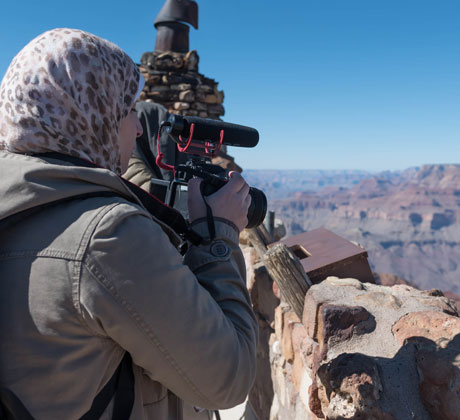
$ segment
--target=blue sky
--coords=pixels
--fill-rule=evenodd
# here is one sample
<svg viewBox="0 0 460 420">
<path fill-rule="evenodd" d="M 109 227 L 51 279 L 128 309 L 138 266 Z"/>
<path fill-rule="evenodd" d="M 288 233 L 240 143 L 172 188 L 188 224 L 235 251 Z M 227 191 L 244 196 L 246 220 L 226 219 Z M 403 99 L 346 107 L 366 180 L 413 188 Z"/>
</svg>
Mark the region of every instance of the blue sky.
<svg viewBox="0 0 460 420">
<path fill-rule="evenodd" d="M 460 163 L 460 2 L 455 0 L 295 0 L 280 2 L 272 0 L 198 0 L 200 27 L 198 31 L 191 29 L 191 47 L 200 54 L 200 72 L 218 81 L 225 94 L 226 121 L 253 126 L 261 132 L 259 146 L 249 150 L 232 148 L 230 152 L 245 169 L 364 169 L 369 170 L 402 169 L 427 163 Z M 153 50 L 155 42 L 153 21 L 164 1 L 82 0 L 68 4 L 55 0 L 9 2 L 3 6 L 0 21 L 0 78 L 16 53 L 31 39 L 43 31 L 56 27 L 71 27 L 83 29 L 113 41 L 125 49 L 137 63 L 143 52 Z"/>
</svg>

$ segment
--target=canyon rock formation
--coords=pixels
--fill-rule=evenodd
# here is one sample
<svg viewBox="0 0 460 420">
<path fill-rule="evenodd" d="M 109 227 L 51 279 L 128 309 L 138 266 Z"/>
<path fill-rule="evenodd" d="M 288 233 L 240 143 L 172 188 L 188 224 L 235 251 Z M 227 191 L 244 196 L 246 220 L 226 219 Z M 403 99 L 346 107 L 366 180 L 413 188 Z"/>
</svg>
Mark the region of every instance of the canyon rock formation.
<svg viewBox="0 0 460 420">
<path fill-rule="evenodd" d="M 369 177 L 362 173 L 344 175 L 344 182 L 348 187 L 330 187 L 311 192 L 301 192 L 302 183 L 310 186 L 312 181 L 329 185 L 340 181 L 324 172 L 322 179 L 319 173 L 309 182 L 305 179 L 295 185 L 298 191 L 287 198 L 270 200 L 269 206 L 286 225 L 288 235 L 296 234 L 323 226 L 349 240 L 362 244 L 369 254 L 369 260 L 374 271 L 395 274 L 421 289 L 435 288 L 460 294 L 460 186 L 460 165 L 428 165 L 395 173 L 388 172 Z M 265 186 L 269 195 L 276 196 L 274 185 L 293 184 L 282 171 L 277 178 L 273 173 L 270 184 L 266 177 L 256 176 L 248 170 L 248 180 L 257 187 Z"/>
</svg>

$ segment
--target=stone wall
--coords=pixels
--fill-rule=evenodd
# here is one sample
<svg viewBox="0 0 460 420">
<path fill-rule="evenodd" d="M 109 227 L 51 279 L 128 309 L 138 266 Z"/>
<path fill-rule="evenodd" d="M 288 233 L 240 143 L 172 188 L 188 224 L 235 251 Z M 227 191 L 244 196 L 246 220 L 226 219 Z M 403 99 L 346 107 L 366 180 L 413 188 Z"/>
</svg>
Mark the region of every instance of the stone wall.
<svg viewBox="0 0 460 420">
<path fill-rule="evenodd" d="M 270 279 L 254 248 L 246 245 L 243 250 L 248 268 L 248 285 L 259 322 L 260 333 L 256 382 L 248 398 L 253 410 L 260 420 L 291 420 L 344 419 L 377 420 L 460 420 L 460 321 L 455 303 L 437 290 L 421 291 L 405 284 L 390 286 L 364 284 L 354 279 L 339 279 L 333 276 L 310 288 L 306 295 L 303 316 L 299 319 L 284 300 L 278 301 L 279 292 Z"/>
<path fill-rule="evenodd" d="M 140 69 L 146 81 L 145 87 L 139 99 L 143 101 L 152 101 L 162 104 L 172 113 L 183 115 L 217 119 L 224 115 L 224 92 L 218 89 L 218 83 L 198 72 L 199 56 L 195 50 L 186 53 L 168 52 L 147 52 L 142 55 Z"/>
</svg>

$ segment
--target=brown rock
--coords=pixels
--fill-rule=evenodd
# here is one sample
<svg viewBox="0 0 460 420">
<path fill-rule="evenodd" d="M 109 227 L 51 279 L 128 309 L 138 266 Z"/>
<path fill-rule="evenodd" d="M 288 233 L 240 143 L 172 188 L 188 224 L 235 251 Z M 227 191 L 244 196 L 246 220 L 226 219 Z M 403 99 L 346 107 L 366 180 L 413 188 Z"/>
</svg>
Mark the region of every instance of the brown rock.
<svg viewBox="0 0 460 420">
<path fill-rule="evenodd" d="M 364 307 L 358 306 L 350 306 L 325 304 L 320 307 L 318 316 L 317 339 L 321 349 L 327 351 L 328 341 L 332 338 L 337 342 L 344 341 L 350 338 L 354 333 L 361 334 L 372 331 L 375 327 L 375 322 L 372 316 Z M 364 325 L 359 326 L 360 323 L 364 323 L 366 321 L 372 321 Z"/>
<path fill-rule="evenodd" d="M 188 52 L 187 53 L 184 58 L 185 66 L 189 72 L 197 72 L 198 70 L 199 61 L 199 57 L 196 50 L 192 50 Z"/>
<path fill-rule="evenodd" d="M 292 364 L 294 359 L 294 351 L 292 341 L 292 334 L 294 327 L 295 323 L 300 323 L 298 316 L 293 312 L 289 311 L 284 314 L 283 324 L 284 326 L 282 332 L 282 350 L 284 358 L 290 363 Z"/>
<path fill-rule="evenodd" d="M 191 90 L 184 90 L 186 91 L 181 91 L 179 94 L 179 99 L 180 101 L 189 102 L 194 102 L 195 100 L 195 93 Z"/>
<path fill-rule="evenodd" d="M 190 108 L 190 104 L 185 102 L 175 102 L 174 105 L 174 109 L 180 111 L 184 110 L 188 110 Z"/>
<path fill-rule="evenodd" d="M 208 94 L 210 95 L 206 95 L 204 99 L 204 102 L 208 104 L 216 104 L 217 102 L 217 96 L 213 94 Z"/>
<path fill-rule="evenodd" d="M 203 118 L 207 118 L 209 117 L 208 113 L 204 111 L 200 111 L 198 115 L 199 115 L 199 117 Z"/>
<path fill-rule="evenodd" d="M 160 75 L 148 75 L 146 78 L 146 84 L 147 86 L 158 85 L 162 82 L 162 76 Z"/>
<path fill-rule="evenodd" d="M 421 374 L 419 387 L 421 400 L 433 419 L 452 420 L 460 420 L 460 335 L 458 335 L 451 341 L 443 342 L 441 346 L 427 343 L 421 345 L 416 353 L 416 360 L 418 368 Z"/>
<path fill-rule="evenodd" d="M 312 340 L 310 339 L 306 330 L 302 323 L 295 323 L 292 334 L 292 341 L 293 349 L 295 353 L 299 353 L 306 350 L 307 353 L 311 353 L 311 344 Z M 305 348 L 305 342 L 306 344 L 308 339 L 308 348 Z"/>
<path fill-rule="evenodd" d="M 309 398 L 308 402 L 310 411 L 318 418 L 322 419 L 325 418 L 325 417 L 322 410 L 322 405 L 321 400 L 319 394 L 319 390 L 318 386 L 316 382 L 315 382 L 310 386 L 309 393 Z"/>
<path fill-rule="evenodd" d="M 313 367 L 313 359 L 312 355 L 317 348 L 318 344 L 308 336 L 306 330 L 302 324 L 300 323 L 294 325 L 292 336 L 292 342 L 294 353 L 294 359 L 301 358 L 303 366 L 311 370 Z"/>
<path fill-rule="evenodd" d="M 199 111 L 207 111 L 207 105 L 201 102 L 196 102 L 192 105 L 193 107 L 193 108 Z"/>
<path fill-rule="evenodd" d="M 192 89 L 192 85 L 188 83 L 178 83 L 180 84 L 175 84 L 170 86 L 170 88 L 171 90 L 184 91 Z"/>
<path fill-rule="evenodd" d="M 212 104 L 208 106 L 208 112 L 209 114 L 224 115 L 225 111 L 224 107 L 220 104 Z"/>
<path fill-rule="evenodd" d="M 305 297 L 304 305 L 304 309 L 302 318 L 302 322 L 306 329 L 309 336 L 313 339 L 317 341 L 317 320 L 319 308 L 322 302 L 316 300 L 311 287 Z"/>
<path fill-rule="evenodd" d="M 213 88 L 210 86 L 206 84 L 200 84 L 197 86 L 197 90 L 198 92 L 209 93 L 213 93 Z"/>
<path fill-rule="evenodd" d="M 154 62 L 154 67 L 159 70 L 178 70 L 183 68 L 184 64 L 184 58 L 183 54 L 170 52 L 164 52 L 156 56 Z"/>
<path fill-rule="evenodd" d="M 403 344 L 405 340 L 411 337 L 424 337 L 434 341 L 443 338 L 450 340 L 455 336 L 460 333 L 460 318 L 436 311 L 412 312 L 404 316 L 393 326 L 392 331 L 398 341 Z"/>
<path fill-rule="evenodd" d="M 280 305 L 275 308 L 274 321 L 274 325 L 275 333 L 277 340 L 281 342 L 283 329 L 283 309 L 281 305 Z"/>
<path fill-rule="evenodd" d="M 318 397 L 321 403 L 321 410 L 327 419 L 347 419 L 388 420 L 395 418 L 381 409 L 379 401 L 382 390 L 382 385 L 377 364 L 373 358 L 360 354 L 342 354 L 332 361 L 321 366 L 318 372 Z"/>
</svg>

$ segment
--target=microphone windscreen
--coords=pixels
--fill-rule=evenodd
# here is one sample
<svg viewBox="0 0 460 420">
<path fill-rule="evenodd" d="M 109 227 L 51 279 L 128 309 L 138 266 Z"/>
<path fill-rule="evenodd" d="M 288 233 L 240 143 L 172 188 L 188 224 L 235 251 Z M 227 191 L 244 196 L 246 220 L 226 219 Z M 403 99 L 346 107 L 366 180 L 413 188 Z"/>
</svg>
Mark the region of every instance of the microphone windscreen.
<svg viewBox="0 0 460 420">
<path fill-rule="evenodd" d="M 250 148 L 257 146 L 259 139 L 259 134 L 257 130 L 253 128 L 236 124 L 228 123 L 218 120 L 197 117 L 185 116 L 183 118 L 185 123 L 182 133 L 183 136 L 188 136 L 191 124 L 194 124 L 193 138 L 197 140 L 217 142 L 219 140 L 221 130 L 224 130 L 223 144 L 231 146 L 244 147 Z"/>
</svg>

